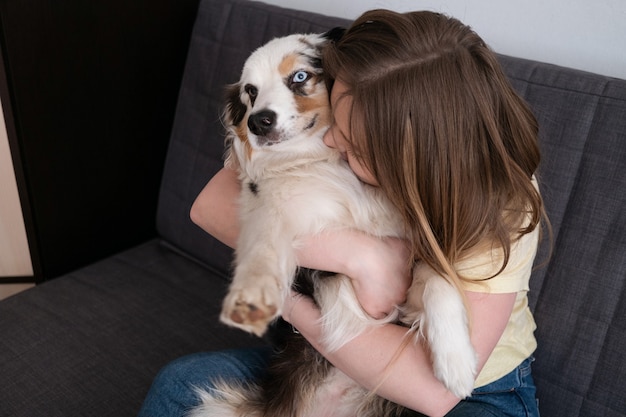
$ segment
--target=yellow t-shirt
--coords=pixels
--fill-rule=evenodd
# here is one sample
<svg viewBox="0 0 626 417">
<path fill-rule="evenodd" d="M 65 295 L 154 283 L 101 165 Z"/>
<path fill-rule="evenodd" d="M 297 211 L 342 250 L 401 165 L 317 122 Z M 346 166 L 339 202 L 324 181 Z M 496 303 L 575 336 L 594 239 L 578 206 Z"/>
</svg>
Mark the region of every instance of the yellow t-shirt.
<svg viewBox="0 0 626 417">
<path fill-rule="evenodd" d="M 475 387 L 483 386 L 497 380 L 510 372 L 533 353 L 537 346 L 534 332 L 536 325 L 528 304 L 527 293 L 529 289 L 529 281 L 538 244 L 539 236 L 538 226 L 533 232 L 525 235 L 520 239 L 512 244 L 508 263 L 505 269 L 498 275 L 488 280 L 479 281 L 496 273 L 502 265 L 502 252 L 497 250 L 488 251 L 455 264 L 457 270 L 463 277 L 477 280 L 473 282 L 463 282 L 463 288 L 468 291 L 488 293 L 517 293 L 515 304 L 508 323 L 498 343 L 479 375 L 475 383 Z"/>
</svg>

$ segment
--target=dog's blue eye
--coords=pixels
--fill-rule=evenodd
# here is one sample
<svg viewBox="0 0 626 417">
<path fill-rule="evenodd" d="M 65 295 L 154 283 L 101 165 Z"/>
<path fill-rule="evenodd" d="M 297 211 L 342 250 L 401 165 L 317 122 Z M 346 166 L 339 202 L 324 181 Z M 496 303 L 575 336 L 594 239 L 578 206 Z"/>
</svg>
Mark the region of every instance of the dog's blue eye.
<svg viewBox="0 0 626 417">
<path fill-rule="evenodd" d="M 309 77 L 309 73 L 308 73 L 305 71 L 298 71 L 293 75 L 292 82 L 297 83 L 302 83 L 306 81 Z"/>
</svg>

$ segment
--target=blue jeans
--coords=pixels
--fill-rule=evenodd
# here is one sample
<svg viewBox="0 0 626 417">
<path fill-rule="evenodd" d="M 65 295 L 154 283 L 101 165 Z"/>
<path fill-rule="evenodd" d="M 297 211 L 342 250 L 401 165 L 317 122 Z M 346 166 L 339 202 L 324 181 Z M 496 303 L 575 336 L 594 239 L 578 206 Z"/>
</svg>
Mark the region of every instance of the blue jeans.
<svg viewBox="0 0 626 417">
<path fill-rule="evenodd" d="M 211 378 L 232 379 L 243 381 L 262 377 L 268 364 L 271 354 L 271 348 L 261 348 L 233 350 L 193 354 L 173 361 L 161 370 L 155 379 L 140 412 L 138 417 L 183 417 L 186 411 L 198 404 L 195 387 L 209 388 Z M 529 358 L 511 373 L 492 383 L 476 389 L 469 398 L 460 402 L 447 416 L 454 417 L 490 417 L 494 416 L 525 417 L 539 417 L 535 395 L 535 388 L 531 373 L 531 364 L 533 359 Z"/>
<path fill-rule="evenodd" d="M 534 382 L 532 376 L 531 365 L 535 358 L 531 357 L 522 362 L 518 367 L 508 374 L 490 384 L 475 389 L 470 397 L 462 401 L 451 411 L 446 415 L 452 417 L 486 417 L 493 416 L 524 417 L 539 417 L 539 413 Z"/>
<path fill-rule="evenodd" d="M 210 388 L 210 379 L 218 377 L 224 380 L 234 379 L 241 381 L 250 380 L 262 377 L 268 365 L 272 350 L 270 347 L 262 348 L 232 350 L 192 354 L 175 360 L 164 367 L 155 378 L 139 413 L 139 417 L 183 417 L 188 410 L 199 404 L 195 389 L 201 387 Z"/>
</svg>

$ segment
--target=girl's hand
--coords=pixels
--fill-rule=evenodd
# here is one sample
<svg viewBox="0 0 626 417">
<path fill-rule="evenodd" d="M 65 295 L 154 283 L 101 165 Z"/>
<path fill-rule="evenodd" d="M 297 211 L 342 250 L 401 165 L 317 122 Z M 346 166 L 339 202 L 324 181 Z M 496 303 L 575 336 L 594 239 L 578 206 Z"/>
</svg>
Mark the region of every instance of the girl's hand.
<svg viewBox="0 0 626 417">
<path fill-rule="evenodd" d="M 308 297 L 300 293 L 290 289 L 290 293 L 284 297 L 283 303 L 283 307 L 282 318 L 290 324 L 292 319 L 292 314 L 295 306 L 299 303 L 309 303 L 314 304 L 312 300 Z"/>
<path fill-rule="evenodd" d="M 375 318 L 383 318 L 393 311 L 395 307 L 405 302 L 407 291 L 411 283 L 411 264 L 409 260 L 409 249 L 406 241 L 396 238 L 375 239 L 371 237 L 365 252 L 360 256 L 355 256 L 348 275 L 352 280 L 356 295 L 363 309 L 371 316 Z"/>
<path fill-rule="evenodd" d="M 411 282 L 411 274 L 409 258 L 410 253 L 406 241 L 396 238 L 388 238 L 380 239 L 355 230 L 343 229 L 344 230 L 328 231 L 302 239 L 297 245 L 298 261 L 299 265 L 308 268 L 335 272 L 344 274 L 351 278 L 357 297 L 363 308 L 371 317 L 382 318 L 392 312 L 396 306 L 404 302 L 406 294 Z"/>
</svg>

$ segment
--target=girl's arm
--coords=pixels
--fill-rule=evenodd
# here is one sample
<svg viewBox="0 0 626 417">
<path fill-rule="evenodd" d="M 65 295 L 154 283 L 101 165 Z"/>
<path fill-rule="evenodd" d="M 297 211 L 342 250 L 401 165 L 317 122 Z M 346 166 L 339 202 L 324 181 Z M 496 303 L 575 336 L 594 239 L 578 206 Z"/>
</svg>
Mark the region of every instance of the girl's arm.
<svg viewBox="0 0 626 417">
<path fill-rule="evenodd" d="M 407 329 L 396 325 L 388 325 L 374 328 L 351 341 L 335 352 L 328 352 L 320 342 L 321 330 L 319 325 L 320 311 L 308 297 L 287 297 L 283 318 L 288 321 L 319 351 L 335 366 L 363 386 L 392 401 L 430 416 L 443 416 L 460 401 L 435 378 L 428 353 L 422 344 L 409 343 L 397 356 L 399 347 L 402 346 Z M 506 326 L 514 304 L 516 294 L 490 294 L 471 292 L 466 292 L 471 321 L 471 341 L 478 355 L 478 365 L 480 371 L 496 345 Z"/>
<path fill-rule="evenodd" d="M 320 235 L 303 238 L 296 249 L 299 265 L 304 267 L 341 273 L 351 277 L 357 297 L 367 313 L 374 317 L 383 317 L 404 301 L 406 291 L 410 283 L 409 265 L 407 261 L 409 253 L 404 241 L 392 238 L 384 239 L 375 238 L 355 230 L 344 229 L 340 231 L 329 231 Z M 209 182 L 201 192 L 192 206 L 190 215 L 193 222 L 226 245 L 234 248 L 239 234 L 238 202 L 240 185 L 236 172 L 224 167 Z M 387 262 L 378 262 L 382 257 Z M 391 281 L 389 277 L 398 277 Z"/>
<path fill-rule="evenodd" d="M 197 225 L 217 239 L 231 248 L 235 247 L 237 238 L 239 234 L 238 201 L 241 188 L 236 171 L 226 168 L 222 168 L 207 184 L 200 193 L 194 202 L 191 208 L 190 215 L 191 220 Z"/>
</svg>

